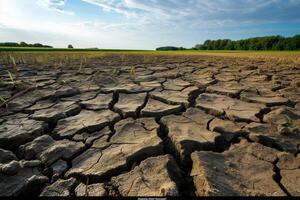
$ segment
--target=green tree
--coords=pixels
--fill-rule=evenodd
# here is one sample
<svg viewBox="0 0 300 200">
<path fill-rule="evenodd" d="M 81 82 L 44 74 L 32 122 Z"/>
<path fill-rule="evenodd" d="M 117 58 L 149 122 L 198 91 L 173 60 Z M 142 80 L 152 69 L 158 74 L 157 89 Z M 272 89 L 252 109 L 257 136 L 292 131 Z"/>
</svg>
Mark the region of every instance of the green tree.
<svg viewBox="0 0 300 200">
<path fill-rule="evenodd" d="M 20 41 L 20 46 L 23 47 L 28 47 L 28 44 L 27 43 L 22 41 L 21 43 Z"/>
</svg>

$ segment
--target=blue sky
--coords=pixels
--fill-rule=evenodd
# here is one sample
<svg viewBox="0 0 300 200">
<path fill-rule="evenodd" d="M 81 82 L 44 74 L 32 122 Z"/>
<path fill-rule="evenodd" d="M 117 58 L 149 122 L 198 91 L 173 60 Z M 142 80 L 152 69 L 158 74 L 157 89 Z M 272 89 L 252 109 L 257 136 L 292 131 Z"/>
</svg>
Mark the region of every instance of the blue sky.
<svg viewBox="0 0 300 200">
<path fill-rule="evenodd" d="M 274 35 L 292 36 L 300 33 L 300 0 L 0 0 L 0 41 L 25 41 L 31 43 L 39 42 L 57 47 L 66 47 L 69 43 L 76 47 L 122 48 L 127 49 L 153 49 L 157 47 L 169 45 L 191 47 L 208 39 L 238 39 L 257 36 Z"/>
</svg>

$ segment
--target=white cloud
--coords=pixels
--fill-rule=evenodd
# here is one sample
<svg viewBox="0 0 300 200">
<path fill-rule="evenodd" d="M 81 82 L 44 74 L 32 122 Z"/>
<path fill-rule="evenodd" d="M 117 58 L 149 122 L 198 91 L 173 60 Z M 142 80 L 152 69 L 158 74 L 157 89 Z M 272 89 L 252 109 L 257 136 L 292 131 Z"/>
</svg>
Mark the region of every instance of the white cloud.
<svg viewBox="0 0 300 200">
<path fill-rule="evenodd" d="M 234 0 L 188 0 L 184 1 L 178 0 L 165 0 L 161 1 L 157 0 L 82 0 L 82 1 L 96 5 L 107 11 L 114 12 L 125 15 L 128 17 L 133 17 L 137 22 L 141 21 L 154 24 L 163 25 L 187 25 L 191 27 L 191 25 L 207 27 L 216 27 L 230 25 L 228 26 L 237 25 L 244 23 L 257 23 L 278 20 L 288 20 L 295 19 L 295 15 L 297 16 L 295 20 L 300 20 L 300 14 L 296 14 L 293 12 L 299 12 L 294 8 L 299 8 L 300 4 L 299 0 Z M 282 13 L 284 12 L 285 18 L 282 18 Z"/>
<path fill-rule="evenodd" d="M 42 7 L 47 8 L 47 9 L 56 11 L 60 13 L 69 15 L 73 15 L 75 14 L 74 12 L 65 10 L 64 8 L 67 1 L 68 0 L 37 0 L 37 4 Z"/>
<path fill-rule="evenodd" d="M 123 2 L 119 2 L 118 0 L 81 0 L 83 1 L 87 3 L 88 3 L 101 7 L 104 11 L 108 11 L 108 12 L 112 11 L 121 14 L 123 14 L 128 17 L 136 17 L 136 16 L 135 12 L 132 12 L 124 8 Z"/>
</svg>

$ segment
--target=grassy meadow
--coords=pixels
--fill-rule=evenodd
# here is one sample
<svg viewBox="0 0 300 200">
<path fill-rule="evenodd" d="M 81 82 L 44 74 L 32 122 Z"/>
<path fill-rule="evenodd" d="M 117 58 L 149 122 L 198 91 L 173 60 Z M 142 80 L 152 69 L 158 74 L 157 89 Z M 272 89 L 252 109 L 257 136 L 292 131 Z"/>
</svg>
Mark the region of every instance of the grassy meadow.
<svg viewBox="0 0 300 200">
<path fill-rule="evenodd" d="M 37 62 L 42 62 L 48 60 L 80 59 L 87 58 L 100 58 L 107 55 L 117 55 L 122 57 L 128 55 L 140 55 L 148 57 L 159 56 L 176 55 L 185 56 L 211 56 L 239 58 L 249 58 L 258 59 L 273 60 L 292 63 L 296 64 L 300 64 L 300 51 L 252 51 L 230 50 L 192 50 L 170 51 L 141 50 L 133 50 L 111 49 L 78 49 L 56 48 L 47 48 L 25 47 L 0 47 L 0 62 L 3 63 L 9 62 L 12 56 L 17 62 L 26 62 L 26 60 L 34 60 Z"/>
</svg>

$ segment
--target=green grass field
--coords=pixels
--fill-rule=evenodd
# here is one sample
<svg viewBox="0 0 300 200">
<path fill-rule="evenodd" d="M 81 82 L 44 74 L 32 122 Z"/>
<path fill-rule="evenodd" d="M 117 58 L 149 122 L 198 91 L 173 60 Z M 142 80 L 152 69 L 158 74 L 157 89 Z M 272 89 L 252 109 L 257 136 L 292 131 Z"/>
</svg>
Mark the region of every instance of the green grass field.
<svg viewBox="0 0 300 200">
<path fill-rule="evenodd" d="M 20 51 L 25 52 L 27 51 L 31 52 L 33 51 L 37 52 L 42 51 L 53 52 L 51 51 L 73 52 L 81 51 L 88 52 L 96 52 L 98 51 L 105 52 L 109 51 L 114 52 L 129 52 L 136 51 L 141 52 L 150 51 L 152 50 L 129 50 L 123 49 L 125 50 L 119 49 L 104 49 L 86 48 L 87 49 L 79 48 L 50 48 L 32 47 L 1 47 L 0 45 L 0 51 Z"/>
<path fill-rule="evenodd" d="M 177 55 L 210 56 L 237 57 L 255 58 L 266 59 L 275 59 L 281 61 L 286 61 L 295 63 L 300 64 L 300 51 L 244 51 L 236 50 L 232 51 L 226 50 L 192 50 L 170 51 L 141 50 L 103 49 L 79 49 L 57 48 L 47 48 L 25 47 L 0 47 L 0 57 L 12 55 L 15 57 L 35 57 L 39 59 L 50 56 L 53 57 L 61 57 L 80 58 L 84 57 L 91 58 L 95 58 L 104 56 L 108 54 L 129 55 L 157 56 L 166 55 Z"/>
</svg>

